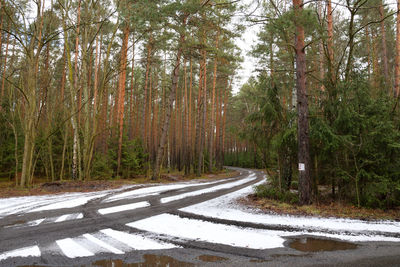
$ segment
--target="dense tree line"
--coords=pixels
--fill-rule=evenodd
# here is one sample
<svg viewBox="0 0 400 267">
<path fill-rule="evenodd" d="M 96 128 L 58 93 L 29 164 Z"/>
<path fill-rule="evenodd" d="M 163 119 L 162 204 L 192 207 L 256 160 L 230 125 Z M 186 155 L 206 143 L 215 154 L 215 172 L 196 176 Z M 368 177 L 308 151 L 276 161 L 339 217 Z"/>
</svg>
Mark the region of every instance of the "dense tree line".
<svg viewBox="0 0 400 267">
<path fill-rule="evenodd" d="M 263 24 L 257 44 L 253 48 L 253 53 L 259 60 L 259 75 L 249 80 L 241 89 L 239 94 L 229 99 L 227 149 L 226 164 L 268 168 L 280 193 L 290 189 L 293 184 L 298 185 L 300 202 L 304 204 L 319 200 L 319 185 L 330 186 L 332 198 L 339 201 L 350 201 L 359 206 L 378 207 L 392 207 L 400 204 L 400 112 L 399 108 L 400 56 L 400 2 L 377 0 L 314 1 L 303 5 L 303 1 L 292 1 L 269 0 L 262 1 L 263 11 L 259 17 L 254 15 L 249 18 L 253 23 Z"/>
<path fill-rule="evenodd" d="M 35 177 L 45 177 L 52 181 L 67 179 L 84 180 L 101 177 L 132 177 L 137 174 L 146 174 L 157 180 L 162 169 L 176 169 L 199 175 L 204 172 L 222 168 L 228 96 L 239 58 L 234 39 L 239 30 L 232 28 L 231 18 L 236 9 L 236 4 L 215 0 L 184 0 L 180 1 L 126 0 L 0 0 L 0 72 L 1 76 L 0 149 L 0 176 L 15 180 L 17 185 L 30 187 Z"/>
</svg>

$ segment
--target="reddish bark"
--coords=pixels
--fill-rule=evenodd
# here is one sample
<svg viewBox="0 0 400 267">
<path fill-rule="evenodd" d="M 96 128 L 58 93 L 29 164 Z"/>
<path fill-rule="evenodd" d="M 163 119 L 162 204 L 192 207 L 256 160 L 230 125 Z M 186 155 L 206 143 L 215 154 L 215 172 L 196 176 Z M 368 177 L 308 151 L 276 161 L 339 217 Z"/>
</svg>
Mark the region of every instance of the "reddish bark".
<svg viewBox="0 0 400 267">
<path fill-rule="evenodd" d="M 396 96 L 399 97 L 400 85 L 400 0 L 397 0 L 397 8 L 396 27 L 396 49 L 395 68 L 395 88 Z"/>
<path fill-rule="evenodd" d="M 119 175 L 121 163 L 122 144 L 123 132 L 124 109 L 126 80 L 127 55 L 129 35 L 129 27 L 130 26 L 126 25 L 123 32 L 123 41 L 121 51 L 120 73 L 119 82 L 119 96 L 118 103 L 117 118 L 119 130 L 118 148 L 117 163 L 117 175 Z"/>
</svg>

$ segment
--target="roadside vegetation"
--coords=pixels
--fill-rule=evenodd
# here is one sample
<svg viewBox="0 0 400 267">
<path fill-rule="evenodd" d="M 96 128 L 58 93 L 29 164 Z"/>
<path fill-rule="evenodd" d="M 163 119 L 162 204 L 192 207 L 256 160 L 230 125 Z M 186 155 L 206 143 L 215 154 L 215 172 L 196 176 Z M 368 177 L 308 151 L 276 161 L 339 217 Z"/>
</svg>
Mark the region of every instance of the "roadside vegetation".
<svg viewBox="0 0 400 267">
<path fill-rule="evenodd" d="M 272 203 L 290 203 L 297 210 L 297 204 L 322 204 L 326 207 L 356 207 L 355 214 L 361 208 L 382 209 L 386 211 L 399 209 L 400 203 L 400 110 L 399 106 L 400 16 L 397 5 L 391 5 L 386 1 L 375 0 L 371 1 L 343 1 L 340 7 L 331 1 L 316 2 L 305 6 L 301 16 L 296 15 L 296 9 L 280 2 L 266 1 L 260 16 L 252 19 L 263 24 L 258 41 L 252 52 L 258 59 L 259 74 L 249 79 L 237 95 L 229 99 L 228 134 L 226 157 L 226 164 L 254 168 L 265 168 L 271 180 L 269 186 L 260 186 L 256 191 L 257 201 L 266 201 Z M 298 105 L 305 100 L 299 99 L 299 88 L 295 76 L 299 79 L 298 51 L 293 48 L 292 36 L 299 33 L 298 20 L 302 20 L 307 63 L 302 71 L 306 73 L 308 114 L 302 114 Z M 301 139 L 299 118 L 304 115 L 308 118 L 307 139 Z M 304 149 L 308 150 L 307 158 L 300 159 L 300 155 Z M 300 176 L 307 168 L 310 172 L 305 178 Z M 385 217 L 385 213 L 378 212 L 379 216 Z M 301 197 L 309 195 L 305 202 Z"/>
<path fill-rule="evenodd" d="M 0 1 L 0 178 L 22 188 L 31 188 L 41 181 L 51 182 L 131 179 L 141 181 L 138 177 L 145 177 L 157 181 L 170 172 L 183 172 L 186 177 L 201 177 L 204 173 L 223 172 L 223 156 L 228 97 L 232 90 L 232 81 L 239 62 L 239 50 L 235 44 L 235 37 L 240 35 L 242 28 L 232 22 L 232 15 L 239 8 L 237 3 L 216 5 L 214 1 L 205 0 L 163 1 L 102 0 Z"/>
</svg>

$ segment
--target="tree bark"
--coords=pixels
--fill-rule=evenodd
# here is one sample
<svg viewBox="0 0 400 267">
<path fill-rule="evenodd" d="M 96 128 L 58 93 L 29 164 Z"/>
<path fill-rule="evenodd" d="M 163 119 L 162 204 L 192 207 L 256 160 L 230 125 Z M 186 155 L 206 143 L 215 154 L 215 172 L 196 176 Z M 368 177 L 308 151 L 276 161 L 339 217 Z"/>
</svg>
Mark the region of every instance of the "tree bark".
<svg viewBox="0 0 400 267">
<path fill-rule="evenodd" d="M 8 51 L 10 39 L 10 34 L 7 34 L 6 47 L 5 55 L 4 59 L 4 63 L 2 75 L 1 93 L 1 98 L 0 96 L 1 101 L 3 101 L 4 95 L 5 81 L 6 77 L 7 63 L 8 55 Z M 0 101 L 0 107 L 2 103 Z M 1 28 L 0 30 L 1 32 Z M 1 39 L 1 35 L 0 37 Z M 1 42 L 0 44 L 1 46 Z M 1 57 L 1 53 L 0 55 Z"/>
<path fill-rule="evenodd" d="M 310 167 L 309 144 L 308 106 L 306 83 L 306 60 L 304 40 L 304 28 L 300 21 L 295 20 L 296 32 L 295 50 L 296 62 L 296 83 L 298 107 L 298 152 L 299 174 L 299 191 L 300 205 L 309 204 L 311 201 L 311 188 Z M 303 9 L 303 0 L 293 0 L 293 5 L 295 13 L 295 18 L 301 17 Z"/>
<path fill-rule="evenodd" d="M 148 149 L 146 139 L 147 141 L 147 134 L 148 136 L 147 129 L 147 113 L 148 107 L 147 109 L 148 93 L 148 83 L 150 70 L 151 62 L 151 57 L 153 42 L 151 34 L 147 45 L 146 67 L 145 79 L 144 84 L 144 97 L 143 101 L 142 120 L 142 131 L 141 131 L 143 143 L 146 150 Z"/>
<path fill-rule="evenodd" d="M 215 47 L 217 52 L 214 61 L 213 80 L 211 108 L 210 111 L 211 118 L 210 123 L 210 127 L 209 148 L 209 172 L 211 173 L 213 168 L 214 148 L 214 133 L 215 125 L 214 127 L 215 113 L 215 97 L 216 91 L 215 93 L 216 87 L 217 74 L 218 56 L 217 56 L 219 45 L 219 37 L 220 33 L 218 29 L 215 42 Z"/>
<path fill-rule="evenodd" d="M 122 145 L 123 131 L 124 111 L 125 94 L 126 78 L 127 56 L 128 45 L 129 35 L 129 27 L 128 25 L 124 27 L 123 37 L 123 42 L 121 50 L 120 74 L 119 81 L 119 91 L 118 112 L 119 135 L 118 144 L 117 167 L 117 177 L 120 172 L 121 163 Z"/>
<path fill-rule="evenodd" d="M 391 84 L 389 75 L 389 71 L 387 53 L 386 34 L 384 17 L 385 17 L 384 13 L 383 2 L 382 0 L 379 7 L 380 19 L 381 19 L 380 26 L 381 33 L 382 49 L 382 54 L 383 68 L 386 86 L 389 95 L 391 92 Z"/>
<path fill-rule="evenodd" d="M 396 26 L 396 49 L 395 68 L 395 93 L 396 97 L 399 97 L 400 89 L 400 0 L 397 0 L 397 7 Z"/>
<path fill-rule="evenodd" d="M 328 69 L 330 82 L 332 85 L 334 84 L 336 79 L 335 80 L 336 75 L 334 67 L 334 61 L 333 40 L 333 13 L 331 0 L 327 0 L 327 21 L 328 39 L 327 44 L 328 62 L 329 60 Z"/>
<path fill-rule="evenodd" d="M 156 159 L 153 168 L 152 179 L 155 180 L 160 176 L 160 169 L 164 152 L 165 144 L 168 137 L 169 127 L 171 115 L 175 98 L 176 91 L 178 83 L 180 65 L 181 63 L 181 58 L 183 50 L 183 46 L 185 41 L 185 34 L 180 32 L 180 37 L 176 59 L 175 66 L 172 73 L 172 82 L 171 89 L 168 101 L 166 108 L 164 121 L 161 134 L 160 141 L 157 151 Z M 188 14 L 185 14 L 182 21 L 182 26 L 185 27 Z"/>
</svg>

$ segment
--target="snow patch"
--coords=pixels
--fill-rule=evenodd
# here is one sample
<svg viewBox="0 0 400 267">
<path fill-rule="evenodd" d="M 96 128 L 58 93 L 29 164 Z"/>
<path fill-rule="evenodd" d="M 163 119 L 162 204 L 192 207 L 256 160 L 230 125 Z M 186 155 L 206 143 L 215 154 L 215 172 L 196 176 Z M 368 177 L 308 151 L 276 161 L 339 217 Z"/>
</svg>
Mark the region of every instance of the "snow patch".
<svg viewBox="0 0 400 267">
<path fill-rule="evenodd" d="M 196 196 L 204 194 L 218 191 L 224 189 L 226 189 L 241 185 L 252 181 L 258 178 L 256 176 L 253 172 L 248 178 L 242 179 L 238 181 L 230 183 L 228 183 L 216 186 L 209 188 L 207 188 L 200 190 L 189 192 L 182 194 L 174 196 L 164 198 L 160 199 L 161 203 L 167 203 L 169 202 L 178 200 L 189 197 Z"/>
<path fill-rule="evenodd" d="M 195 183 L 189 182 L 185 183 L 168 185 L 154 186 L 138 189 L 118 194 L 110 197 L 103 201 L 104 202 L 109 202 L 124 199 L 128 199 L 158 195 L 161 193 L 171 190 L 175 190 L 180 189 L 187 187 L 198 186 L 213 184 L 229 180 L 231 179 L 223 179 L 225 180 L 220 180 L 209 182 Z"/>
<path fill-rule="evenodd" d="M 103 215 L 106 214 L 114 213 L 123 211 L 132 210 L 136 209 L 150 206 L 150 203 L 146 201 L 142 201 L 144 202 L 140 202 L 123 205 L 110 207 L 108 208 L 99 209 L 98 212 Z"/>
<path fill-rule="evenodd" d="M 67 214 L 63 215 L 59 217 L 55 220 L 55 223 L 65 221 L 70 215 L 71 214 Z"/>
<path fill-rule="evenodd" d="M 28 212 L 36 212 L 40 211 L 51 210 L 67 208 L 72 208 L 86 204 L 89 201 L 93 199 L 100 198 L 106 195 L 107 194 L 99 194 L 99 195 L 83 197 L 55 203 L 41 207 L 34 209 Z"/>
<path fill-rule="evenodd" d="M 86 249 L 70 238 L 66 238 L 66 239 L 57 240 L 56 242 L 58 246 L 59 246 L 61 250 L 68 258 L 85 257 L 89 256 L 93 256 L 94 254 Z"/>
<path fill-rule="evenodd" d="M 35 257 L 39 257 L 42 255 L 38 246 L 29 246 L 31 247 L 27 247 L 14 250 L 10 251 L 0 254 L 0 261 L 12 257 L 28 257 L 30 256 Z"/>
<path fill-rule="evenodd" d="M 112 253 L 119 254 L 124 254 L 124 252 L 116 248 L 115 248 L 99 239 L 89 234 L 84 234 L 83 237 L 84 237 L 90 241 L 112 252 Z"/>
<path fill-rule="evenodd" d="M 228 245 L 237 247 L 241 247 L 255 249 L 267 249 L 279 247 L 283 247 L 284 239 L 278 235 L 283 233 L 277 231 L 263 230 L 244 228 L 230 225 L 216 224 L 199 220 L 183 218 L 175 215 L 166 214 L 162 214 L 145 219 L 127 224 L 128 226 L 147 231 L 188 239 Z"/>
<path fill-rule="evenodd" d="M 395 241 L 400 242 L 399 238 L 384 237 L 378 233 L 383 232 L 400 233 L 400 222 L 389 221 L 367 222 L 359 220 L 334 218 L 320 218 L 300 216 L 291 216 L 267 214 L 261 214 L 261 210 L 247 208 L 235 203 L 238 198 L 244 197 L 253 192 L 253 187 L 263 182 L 261 182 L 226 195 L 194 205 L 180 209 L 182 211 L 219 219 L 224 219 L 268 225 L 278 225 L 312 229 L 316 231 L 310 234 L 336 238 L 353 241 Z M 319 233 L 322 230 L 329 230 L 338 232 L 345 231 L 354 232 L 353 236 Z M 367 236 L 358 233 L 367 231 L 376 233 L 376 235 Z"/>
<path fill-rule="evenodd" d="M 32 196 L 20 197 L 4 198 L 0 198 L 0 218 L 8 215 L 28 212 L 34 209 L 38 208 L 59 202 L 71 201 L 75 199 L 79 199 L 83 197 L 91 197 L 95 198 L 104 196 L 104 195 L 128 189 L 138 185 L 131 186 L 123 186 L 117 189 L 98 191 L 100 192 L 80 193 L 66 193 L 54 195 Z M 79 201 L 84 204 L 86 204 L 86 202 Z"/>
<path fill-rule="evenodd" d="M 123 243 L 136 250 L 149 250 L 168 249 L 175 248 L 178 247 L 174 245 L 169 243 L 161 243 L 143 236 L 131 234 L 115 230 L 109 228 L 99 231 Z"/>
</svg>

